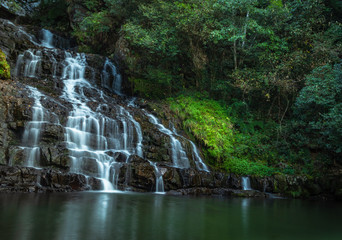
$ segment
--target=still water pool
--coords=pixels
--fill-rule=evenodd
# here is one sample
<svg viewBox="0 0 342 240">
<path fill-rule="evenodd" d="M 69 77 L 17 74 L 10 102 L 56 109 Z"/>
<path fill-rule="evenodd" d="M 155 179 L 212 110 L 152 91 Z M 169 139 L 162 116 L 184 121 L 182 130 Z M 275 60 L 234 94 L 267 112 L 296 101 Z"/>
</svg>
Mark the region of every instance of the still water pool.
<svg viewBox="0 0 342 240">
<path fill-rule="evenodd" d="M 22 194 L 0 194 L 0 239 L 45 239 L 82 239 L 147 240 L 157 239 L 164 240 L 219 239 L 236 240 L 240 239 L 253 240 L 282 239 L 297 240 L 342 240 L 342 204 L 334 202 L 316 202 L 296 200 L 272 199 L 265 200 L 236 198 L 232 199 L 216 198 L 204 198 L 182 197 L 148 194 L 87 192 L 85 193 Z"/>
</svg>

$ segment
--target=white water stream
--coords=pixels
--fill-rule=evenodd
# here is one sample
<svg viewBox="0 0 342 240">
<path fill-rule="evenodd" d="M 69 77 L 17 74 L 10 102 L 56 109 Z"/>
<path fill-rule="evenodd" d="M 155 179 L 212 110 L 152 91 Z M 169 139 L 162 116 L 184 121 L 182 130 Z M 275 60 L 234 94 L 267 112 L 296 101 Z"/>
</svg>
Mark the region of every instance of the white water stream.
<svg viewBox="0 0 342 240">
<path fill-rule="evenodd" d="M 242 181 L 241 182 L 243 191 L 244 190 L 252 190 L 250 182 L 250 178 L 248 177 L 242 177 Z"/>
<path fill-rule="evenodd" d="M 24 156 L 26 161 L 26 165 L 30 167 L 35 167 L 39 165 L 40 157 L 40 149 L 39 144 L 42 126 L 46 121 L 45 110 L 41 104 L 40 99 L 43 95 L 36 89 L 32 87 L 28 87 L 31 92 L 31 97 L 34 98 L 34 104 L 32 107 L 32 121 L 30 121 L 26 124 L 25 129 L 23 136 L 23 142 Z"/>
<path fill-rule="evenodd" d="M 165 127 L 163 124 L 159 123 L 158 119 L 154 116 L 144 111 L 147 117 L 148 115 L 150 122 L 157 126 L 158 130 L 163 133 L 169 136 L 171 140 L 172 159 L 174 167 L 179 168 L 190 168 L 190 165 L 189 160 L 182 146 L 180 141 L 176 138 L 175 137 L 173 132 Z"/>
</svg>

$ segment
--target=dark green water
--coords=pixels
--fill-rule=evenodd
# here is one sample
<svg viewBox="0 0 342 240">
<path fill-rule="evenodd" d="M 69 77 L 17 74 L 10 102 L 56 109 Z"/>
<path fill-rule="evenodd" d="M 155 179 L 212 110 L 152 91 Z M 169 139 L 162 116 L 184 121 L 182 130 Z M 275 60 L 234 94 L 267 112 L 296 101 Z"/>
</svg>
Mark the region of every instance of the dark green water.
<svg viewBox="0 0 342 240">
<path fill-rule="evenodd" d="M 201 198 L 178 197 L 161 195 L 141 194 L 89 193 L 49 194 L 0 194 L 0 239 L 90 239 L 122 239 L 126 240 L 133 239 L 141 240 L 162 239 L 178 240 L 185 239 L 228 239 L 235 240 L 240 239 L 255 240 L 262 239 L 321 240 L 342 240 L 342 203 L 330 202 L 312 202 L 308 201 L 275 199 L 271 200 L 243 199 Z"/>
</svg>

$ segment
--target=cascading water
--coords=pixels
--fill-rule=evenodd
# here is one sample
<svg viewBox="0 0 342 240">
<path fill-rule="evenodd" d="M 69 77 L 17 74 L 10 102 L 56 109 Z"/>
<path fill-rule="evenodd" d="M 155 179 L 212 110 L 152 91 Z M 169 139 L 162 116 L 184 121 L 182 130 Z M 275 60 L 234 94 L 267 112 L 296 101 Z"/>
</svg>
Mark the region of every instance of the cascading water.
<svg viewBox="0 0 342 240">
<path fill-rule="evenodd" d="M 172 159 L 173 161 L 174 167 L 179 168 L 190 168 L 190 164 L 185 151 L 184 150 L 179 140 L 174 137 L 174 133 L 170 130 L 160 123 L 159 122 L 157 118 L 151 114 L 150 114 L 145 111 L 145 113 L 149 118 L 150 122 L 157 126 L 158 130 L 163 133 L 169 136 L 171 140 Z"/>
<path fill-rule="evenodd" d="M 24 53 L 19 55 L 17 61 L 14 75 L 18 77 L 18 76 L 22 75 L 24 77 L 35 77 L 37 76 L 35 75 L 41 71 L 41 62 L 42 54 L 40 50 L 35 50 L 29 49 L 24 52 Z"/>
<path fill-rule="evenodd" d="M 248 177 L 242 177 L 242 181 L 241 182 L 243 191 L 244 190 L 252 190 L 250 183 L 250 178 Z"/>
<path fill-rule="evenodd" d="M 36 89 L 32 87 L 28 87 L 31 92 L 31 97 L 34 98 L 34 104 L 32 108 L 32 120 L 26 124 L 25 130 L 23 136 L 23 144 L 24 154 L 26 161 L 26 165 L 30 167 L 37 167 L 40 159 L 40 150 L 39 143 L 41 132 L 42 126 L 46 121 L 46 117 L 44 117 L 46 111 L 41 104 L 40 99 L 43 95 Z"/>
<path fill-rule="evenodd" d="M 128 157 L 132 154 L 136 154 L 142 157 L 142 135 L 140 126 L 133 118 L 127 110 L 120 106 L 118 107 L 116 119 L 112 119 L 90 109 L 86 104 L 91 101 L 84 93 L 85 89 L 92 89 L 100 95 L 104 93 L 92 87 L 90 83 L 84 78 L 84 74 L 87 63 L 84 55 L 78 54 L 74 58 L 67 52 L 64 66 L 63 77 L 65 84 L 63 98 L 73 104 L 73 109 L 68 118 L 66 129 L 66 139 L 72 160 L 73 160 L 72 171 L 101 178 L 103 183 L 104 190 L 113 190 L 112 183 L 117 182 L 117 171 L 122 163 L 117 163 L 112 155 L 117 152 L 121 152 Z M 113 176 L 109 176 L 112 170 Z M 106 108 L 104 103 L 101 107 Z M 95 171 L 91 169 L 98 169 Z"/>
<path fill-rule="evenodd" d="M 136 155 L 143 158 L 142 146 L 142 142 L 143 140 L 141 128 L 139 123 L 136 121 L 134 119 L 130 113 L 122 107 L 120 105 L 120 110 L 121 114 L 127 116 L 129 123 L 133 123 L 134 128 L 137 135 L 137 144 L 135 152 Z M 127 129 L 127 124 L 125 122 L 124 127 L 126 127 Z M 132 130 L 128 131 L 131 132 L 132 132 Z M 123 135 L 126 137 L 126 134 Z M 132 128 L 130 127 L 128 128 L 130 129 Z M 129 124 L 128 126 L 130 126 Z M 127 142 L 127 139 L 126 140 Z"/>
<path fill-rule="evenodd" d="M 174 126 L 172 124 L 171 129 L 172 127 L 172 132 L 176 135 L 182 138 L 186 141 L 187 141 L 191 144 L 192 148 L 192 158 L 195 163 L 197 169 L 201 171 L 203 171 L 210 172 L 208 168 L 200 156 L 199 152 L 196 146 L 191 140 L 187 139 L 182 136 L 178 134 Z"/>
<path fill-rule="evenodd" d="M 102 87 L 107 88 L 107 89 L 112 91 L 119 95 L 121 95 L 121 87 L 122 79 L 120 74 L 118 73 L 116 68 L 114 64 L 107 58 L 105 62 L 104 68 L 102 72 L 101 81 L 101 83 Z"/>
<path fill-rule="evenodd" d="M 195 144 L 190 140 L 188 140 L 190 143 L 192 147 L 192 153 L 193 159 L 195 163 L 198 170 L 203 171 L 210 172 L 206 164 L 205 164 L 200 156 L 199 152 Z"/>
<path fill-rule="evenodd" d="M 54 49 L 52 48 L 69 49 L 71 46 L 70 40 L 68 40 L 64 38 L 54 34 L 50 31 L 45 29 L 42 29 L 40 33 L 40 36 L 41 42 L 40 46 L 47 48 Z"/>
<path fill-rule="evenodd" d="M 70 114 L 66 126 L 66 134 L 65 134 L 72 161 L 71 171 L 90 175 L 92 174 L 102 179 L 103 186 L 104 190 L 112 190 L 113 188 L 108 180 L 109 180 L 110 163 L 114 160 L 104 152 L 107 146 L 107 140 L 103 135 L 103 129 L 99 129 L 106 124 L 106 118 L 102 117 L 98 119 L 96 115 L 86 104 L 88 100 L 83 93 L 83 88 L 91 88 L 91 85 L 84 79 L 84 75 L 86 64 L 85 56 L 79 54 L 74 58 L 70 53 L 66 52 L 65 66 L 63 71 L 64 87 L 64 93 L 62 97 L 73 104 L 73 110 Z M 96 172 L 91 172 L 92 169 L 86 167 L 89 165 L 96 168 Z"/>
<path fill-rule="evenodd" d="M 42 46 L 48 48 L 54 48 L 53 41 L 53 36 L 54 36 L 49 30 L 43 29 L 42 28 L 41 33 L 43 37 L 41 43 Z"/>
<path fill-rule="evenodd" d="M 158 193 L 162 193 L 166 192 L 164 190 L 163 173 L 160 170 L 155 162 L 149 161 L 150 163 L 154 168 L 155 173 L 156 177 L 156 191 L 154 192 Z"/>
</svg>

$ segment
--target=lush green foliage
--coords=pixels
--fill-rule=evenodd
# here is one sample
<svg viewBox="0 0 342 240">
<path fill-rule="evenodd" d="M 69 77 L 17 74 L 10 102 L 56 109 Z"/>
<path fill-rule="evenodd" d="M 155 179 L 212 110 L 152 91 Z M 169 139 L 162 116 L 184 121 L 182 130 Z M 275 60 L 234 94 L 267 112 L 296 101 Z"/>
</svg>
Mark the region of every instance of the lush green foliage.
<svg viewBox="0 0 342 240">
<path fill-rule="evenodd" d="M 241 0 L 237 1 L 209 0 L 179 0 L 175 1 L 155 0 L 144 1 L 140 0 L 87 0 L 85 4 L 89 10 L 88 16 L 83 20 L 75 34 L 82 41 L 93 46 L 96 51 L 114 51 L 114 46 L 121 50 L 125 48 L 124 60 L 128 69 L 129 79 L 135 84 L 135 92 L 143 96 L 158 98 L 169 96 L 178 91 L 189 88 L 206 89 L 214 97 L 228 102 L 233 98 L 241 99 L 250 106 L 282 121 L 305 79 L 305 75 L 314 68 L 330 61 L 337 61 L 341 46 L 341 24 L 336 21 L 329 5 L 338 10 L 338 5 L 333 1 L 327 5 L 321 0 L 300 1 L 294 0 L 287 1 L 273 0 Z M 120 39 L 116 44 L 112 38 Z M 263 108 L 256 108 L 262 104 Z"/>
<path fill-rule="evenodd" d="M 10 68 L 6 60 L 6 56 L 5 55 L 0 48 L 0 79 L 9 79 L 10 77 Z"/>
<path fill-rule="evenodd" d="M 293 121 L 294 128 L 296 132 L 293 137 L 295 142 L 301 147 L 306 147 L 314 151 L 327 151 L 334 154 L 334 158 L 332 159 L 342 160 L 342 110 L 342 69 L 341 64 L 336 64 L 333 66 L 327 65 L 314 69 L 312 73 L 306 77 L 305 86 L 301 91 L 294 106 L 294 111 L 295 117 Z"/>
<path fill-rule="evenodd" d="M 189 96 L 181 96 L 169 100 L 171 108 L 182 121 L 184 125 L 184 129 L 188 129 L 189 134 L 194 135 L 201 143 L 207 154 L 206 158 L 211 160 L 210 164 L 219 168 L 224 168 L 228 171 L 240 174 L 255 175 L 269 175 L 273 173 L 274 169 L 268 166 L 276 162 L 277 158 L 277 154 L 270 141 L 271 132 L 267 129 L 272 129 L 270 124 L 256 120 L 251 117 L 246 116 L 241 119 L 241 103 L 236 103 L 229 107 L 224 107 L 216 101 L 206 98 L 199 94 L 193 95 Z"/>
</svg>

